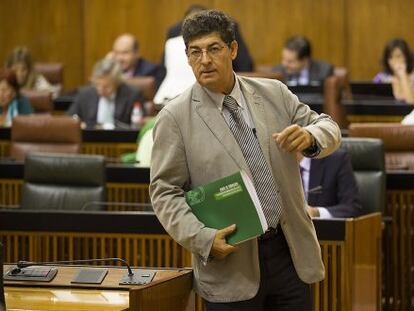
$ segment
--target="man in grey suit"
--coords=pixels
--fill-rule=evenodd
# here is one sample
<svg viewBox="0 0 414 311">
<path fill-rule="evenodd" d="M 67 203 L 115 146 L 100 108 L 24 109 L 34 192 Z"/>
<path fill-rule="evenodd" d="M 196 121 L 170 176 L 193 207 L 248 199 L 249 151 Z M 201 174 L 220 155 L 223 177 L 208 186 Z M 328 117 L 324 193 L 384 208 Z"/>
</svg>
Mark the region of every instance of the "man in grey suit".
<svg viewBox="0 0 414 311">
<path fill-rule="evenodd" d="M 134 126 L 141 126 L 145 119 L 144 102 L 144 98 L 141 91 L 124 83 L 122 77 L 122 72 L 120 66 L 115 60 L 109 59 L 102 59 L 96 63 L 93 70 L 92 79 L 93 85 L 81 88 L 70 108 L 68 109 L 67 114 L 78 116 L 86 126 L 91 127 L 98 125 L 108 129 L 116 127 L 128 127 L 131 123 L 131 114 L 133 109 L 137 109 L 142 113 L 140 118 Z"/>
<path fill-rule="evenodd" d="M 318 60 L 312 59 L 311 44 L 307 38 L 300 36 L 293 36 L 287 40 L 282 51 L 282 64 L 274 67 L 273 71 L 282 73 L 288 86 L 305 85 L 315 85 L 313 86 L 323 85 L 324 80 L 333 74 L 334 69 L 331 64 Z"/>
<path fill-rule="evenodd" d="M 310 157 L 323 157 L 334 151 L 340 143 L 340 130 L 328 115 L 319 115 L 300 102 L 283 84 L 275 80 L 240 77 L 233 72 L 232 61 L 236 56 L 238 47 L 234 34 L 234 22 L 222 12 L 212 10 L 200 12 L 185 19 L 182 30 L 189 62 L 197 81 L 192 87 L 168 103 L 160 112 L 153 131 L 154 143 L 152 151 L 150 194 L 154 210 L 163 226 L 170 235 L 193 254 L 194 288 L 206 301 L 207 310 L 312 310 L 309 284 L 323 279 L 324 271 L 319 245 L 312 222 L 307 212 L 295 153 L 299 151 Z M 226 237 L 237 229 L 234 225 L 218 230 L 207 227 L 197 219 L 186 202 L 184 196 L 186 191 L 232 174 L 243 169 L 252 178 L 266 217 L 271 229 L 260 237 L 234 246 L 226 243 Z"/>
</svg>

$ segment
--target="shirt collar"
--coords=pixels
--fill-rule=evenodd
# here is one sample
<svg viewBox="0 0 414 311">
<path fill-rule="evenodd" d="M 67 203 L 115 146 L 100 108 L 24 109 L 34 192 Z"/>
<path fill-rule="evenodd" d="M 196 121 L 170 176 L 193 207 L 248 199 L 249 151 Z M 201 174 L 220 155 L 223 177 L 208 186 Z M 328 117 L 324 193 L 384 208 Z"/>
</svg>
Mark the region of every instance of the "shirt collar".
<svg viewBox="0 0 414 311">
<path fill-rule="evenodd" d="M 111 103 L 114 102 L 115 102 L 116 95 L 116 91 L 114 92 L 108 97 L 103 97 L 105 96 L 100 97 L 101 99 L 106 100 L 106 101 Z"/>
<path fill-rule="evenodd" d="M 222 111 L 223 107 L 223 103 L 225 96 L 225 95 L 221 93 L 217 93 L 210 90 L 205 87 L 202 87 L 204 90 L 208 95 L 212 101 L 213 101 L 220 111 Z M 234 98 L 237 102 L 237 103 L 241 108 L 242 98 L 242 94 L 239 81 L 238 82 L 237 76 L 233 73 L 234 74 L 235 82 L 234 86 L 232 90 L 229 95 Z"/>
<path fill-rule="evenodd" d="M 311 163 L 311 158 L 303 157 L 301 161 L 300 162 L 300 167 L 305 170 L 308 171 L 310 171 Z"/>
</svg>

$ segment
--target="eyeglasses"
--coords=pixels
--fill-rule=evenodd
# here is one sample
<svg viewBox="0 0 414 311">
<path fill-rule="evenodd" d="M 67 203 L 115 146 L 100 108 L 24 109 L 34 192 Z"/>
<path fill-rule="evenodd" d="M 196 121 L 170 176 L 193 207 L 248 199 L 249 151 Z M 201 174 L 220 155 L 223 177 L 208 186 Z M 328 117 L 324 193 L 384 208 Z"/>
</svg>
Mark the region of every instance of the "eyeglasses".
<svg viewBox="0 0 414 311">
<path fill-rule="evenodd" d="M 190 61 L 194 61 L 192 62 L 199 61 L 204 53 L 205 52 L 210 58 L 214 58 L 217 57 L 225 46 L 218 45 L 214 45 L 204 49 L 192 49 L 187 52 L 187 55 Z"/>
</svg>

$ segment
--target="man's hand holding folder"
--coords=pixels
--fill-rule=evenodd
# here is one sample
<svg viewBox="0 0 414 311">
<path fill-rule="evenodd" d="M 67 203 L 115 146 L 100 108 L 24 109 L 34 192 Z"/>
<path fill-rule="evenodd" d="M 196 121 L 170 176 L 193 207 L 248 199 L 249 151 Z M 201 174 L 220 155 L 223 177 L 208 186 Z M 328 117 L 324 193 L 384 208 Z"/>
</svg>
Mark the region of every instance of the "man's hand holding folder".
<svg viewBox="0 0 414 311">
<path fill-rule="evenodd" d="M 228 244 L 227 245 L 226 236 L 232 234 L 236 229 L 236 225 L 234 224 L 217 231 L 212 247 L 210 253 L 211 256 L 216 259 L 223 259 L 228 255 L 238 250 L 240 248 L 237 246 L 235 246 Z"/>
</svg>

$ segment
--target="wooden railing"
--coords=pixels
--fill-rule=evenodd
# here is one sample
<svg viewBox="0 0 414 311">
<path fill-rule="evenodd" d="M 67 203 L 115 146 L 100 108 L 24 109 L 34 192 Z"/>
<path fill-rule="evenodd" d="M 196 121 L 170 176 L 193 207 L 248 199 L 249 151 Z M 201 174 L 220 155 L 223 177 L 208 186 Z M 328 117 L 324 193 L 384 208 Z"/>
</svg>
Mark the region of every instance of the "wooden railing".
<svg viewBox="0 0 414 311">
<path fill-rule="evenodd" d="M 0 231 L 0 239 L 4 245 L 4 258 L 5 262 L 15 262 L 19 260 L 26 260 L 38 262 L 65 260 L 73 260 L 91 258 L 103 258 L 116 257 L 124 259 L 131 265 L 149 267 L 187 267 L 191 266 L 191 256 L 187 251 L 176 243 L 167 234 L 132 234 L 69 232 L 37 232 L 15 231 Z"/>
<path fill-rule="evenodd" d="M 133 143 L 92 143 L 88 142 L 82 144 L 82 153 L 87 154 L 91 154 L 104 155 L 105 157 L 112 158 L 116 159 L 125 153 L 135 152 L 137 149 L 137 144 Z"/>
<path fill-rule="evenodd" d="M 106 184 L 107 190 L 107 202 L 119 202 L 142 203 L 149 203 L 150 201 L 148 189 L 148 184 L 130 183 L 117 183 L 109 182 Z M 0 205 L 6 206 L 9 205 L 16 206 L 20 204 L 23 180 L 19 179 L 0 179 Z M 114 204 L 108 206 L 108 210 L 119 211 L 134 210 L 134 206 L 128 207 Z"/>
<path fill-rule="evenodd" d="M 411 298 L 414 297 L 414 190 L 388 190 L 386 215 L 391 216 L 391 221 L 385 225 L 383 246 L 384 250 L 384 275 L 386 282 L 384 282 L 383 303 L 383 310 L 414 310 L 414 305 Z"/>
<path fill-rule="evenodd" d="M 328 220 L 332 229 L 341 231 L 343 225 L 343 235 L 334 240 L 325 239 L 334 232 L 327 233 L 321 229 L 321 220 L 314 220 L 317 231 L 322 252 L 322 257 L 325 267 L 325 280 L 312 285 L 314 305 L 313 310 L 318 311 L 376 310 L 380 310 L 381 300 L 381 216 L 378 212 L 353 219 L 337 220 Z"/>
</svg>

